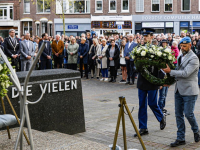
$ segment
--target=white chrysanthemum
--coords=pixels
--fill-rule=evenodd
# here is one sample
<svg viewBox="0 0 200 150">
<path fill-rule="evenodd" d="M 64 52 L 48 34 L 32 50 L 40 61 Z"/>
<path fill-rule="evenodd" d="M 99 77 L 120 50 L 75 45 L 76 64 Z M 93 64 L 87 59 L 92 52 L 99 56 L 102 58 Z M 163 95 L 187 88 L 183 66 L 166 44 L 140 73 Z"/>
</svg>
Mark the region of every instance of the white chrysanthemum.
<svg viewBox="0 0 200 150">
<path fill-rule="evenodd" d="M 172 60 L 172 56 L 168 56 L 168 59 L 171 60 Z"/>
<path fill-rule="evenodd" d="M 151 55 L 151 58 L 154 58 L 154 55 Z"/>
<path fill-rule="evenodd" d="M 165 54 L 163 54 L 163 56 L 168 56 Z"/>
<path fill-rule="evenodd" d="M 4 89 L 5 86 L 5 83 L 3 82 L 2 81 L 1 85 Z"/>
<path fill-rule="evenodd" d="M 141 56 L 145 56 L 146 55 L 146 51 L 142 51 L 141 54 Z"/>
<path fill-rule="evenodd" d="M 171 49 L 168 48 L 164 50 L 164 52 L 169 53 L 171 53 Z"/>
<path fill-rule="evenodd" d="M 1 64 L 0 63 L 0 72 L 3 68 Z"/>
<path fill-rule="evenodd" d="M 163 53 L 159 51 L 158 53 L 157 51 L 157 55 L 160 57 L 162 54 Z"/>
<path fill-rule="evenodd" d="M 9 83 L 6 83 L 5 86 L 7 89 L 9 87 Z"/>
</svg>

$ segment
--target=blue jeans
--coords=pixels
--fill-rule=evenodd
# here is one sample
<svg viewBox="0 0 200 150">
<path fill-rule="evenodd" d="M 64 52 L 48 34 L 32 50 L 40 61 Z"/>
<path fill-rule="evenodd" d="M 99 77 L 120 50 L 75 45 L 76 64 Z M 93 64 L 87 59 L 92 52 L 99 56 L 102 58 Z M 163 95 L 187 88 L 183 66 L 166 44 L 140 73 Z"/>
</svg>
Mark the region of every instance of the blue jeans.
<svg viewBox="0 0 200 150">
<path fill-rule="evenodd" d="M 139 101 L 139 111 L 138 115 L 139 121 L 139 128 L 142 129 L 147 129 L 147 103 L 151 109 L 159 122 L 161 122 L 163 117 L 163 114 L 157 103 L 157 96 L 158 90 L 151 90 L 147 91 L 138 89 Z M 147 101 L 148 98 L 148 102 Z M 147 96 L 148 94 L 148 97 Z"/>
<path fill-rule="evenodd" d="M 163 110 L 165 106 L 165 103 L 168 90 L 168 87 L 164 87 L 160 90 L 159 91 L 159 99 L 158 104 L 161 110 Z"/>
<path fill-rule="evenodd" d="M 180 92 L 176 92 L 175 97 L 175 112 L 177 127 L 178 128 L 177 135 L 177 139 L 183 141 L 185 140 L 185 129 L 184 114 L 191 126 L 191 128 L 195 134 L 196 133 L 199 131 L 198 125 L 195 118 L 194 113 L 195 103 L 197 99 L 198 96 L 197 95 L 191 96 L 183 96 L 178 93 Z"/>
<path fill-rule="evenodd" d="M 198 75 L 198 84 L 200 88 L 200 70 L 199 68 Z"/>
<path fill-rule="evenodd" d="M 105 78 L 105 77 L 108 78 L 108 69 L 101 69 L 102 77 Z"/>
</svg>

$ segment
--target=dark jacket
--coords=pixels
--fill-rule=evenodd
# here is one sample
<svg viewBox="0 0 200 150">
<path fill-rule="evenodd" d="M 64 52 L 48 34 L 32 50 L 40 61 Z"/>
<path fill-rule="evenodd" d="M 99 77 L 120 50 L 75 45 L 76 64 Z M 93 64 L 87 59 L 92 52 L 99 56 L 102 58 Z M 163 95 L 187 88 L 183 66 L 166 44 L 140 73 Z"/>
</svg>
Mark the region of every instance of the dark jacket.
<svg viewBox="0 0 200 150">
<path fill-rule="evenodd" d="M 138 78 L 137 84 L 137 88 L 141 90 L 158 90 L 159 86 L 153 84 L 148 81 L 139 73 Z M 159 72 L 157 68 L 155 66 L 154 69 L 151 68 L 153 67 L 149 67 L 148 69 L 149 71 L 154 70 L 152 72 L 151 74 L 155 76 L 155 77 L 159 77 Z"/>
<path fill-rule="evenodd" d="M 40 60 L 47 60 L 47 55 L 50 56 L 52 56 L 52 50 L 51 45 L 49 41 L 47 41 L 47 48 L 46 45 L 40 57 Z M 39 50 L 43 42 L 43 40 L 39 42 L 38 48 Z"/>
<path fill-rule="evenodd" d="M 6 38 L 5 38 L 3 46 L 4 46 L 4 51 L 7 56 L 8 57 L 12 58 L 12 55 L 20 54 L 19 44 L 19 40 L 20 39 L 16 38 L 16 43 L 14 43 L 16 44 L 12 43 L 12 41 L 10 37 Z M 15 51 L 14 49 L 15 46 Z"/>
<path fill-rule="evenodd" d="M 83 57 L 82 60 L 83 58 L 83 63 L 86 64 L 88 63 L 88 58 L 89 46 L 86 42 L 85 44 L 81 44 L 79 45 L 78 54 L 78 65 L 80 62 L 80 56 L 84 56 Z"/>
<path fill-rule="evenodd" d="M 113 59 L 115 64 L 115 68 L 118 69 L 119 67 L 120 58 L 119 60 L 120 51 L 117 45 L 115 43 L 115 51 Z M 109 66 L 110 62 L 109 57 L 110 59 L 110 51 L 112 46 L 110 45 L 109 44 L 107 51 L 106 52 L 107 62 L 107 66 Z"/>
</svg>

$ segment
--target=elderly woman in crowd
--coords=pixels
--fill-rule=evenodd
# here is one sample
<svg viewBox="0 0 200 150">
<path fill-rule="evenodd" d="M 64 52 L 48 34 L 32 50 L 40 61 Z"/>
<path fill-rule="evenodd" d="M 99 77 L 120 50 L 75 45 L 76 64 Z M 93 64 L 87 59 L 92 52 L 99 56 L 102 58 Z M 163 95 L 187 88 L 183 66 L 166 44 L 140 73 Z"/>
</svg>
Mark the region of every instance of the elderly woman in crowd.
<svg viewBox="0 0 200 150">
<path fill-rule="evenodd" d="M 176 60 L 179 55 L 178 42 L 177 41 L 173 41 L 172 44 L 171 49 L 173 53 L 174 51 L 175 59 L 176 57 Z M 175 66 L 177 66 L 177 59 L 174 63 Z"/>
<path fill-rule="evenodd" d="M 110 70 L 111 80 L 108 82 L 114 82 L 112 83 L 116 82 L 117 72 L 117 70 L 119 66 L 119 58 L 120 52 L 118 47 L 115 43 L 115 40 L 113 39 L 110 40 L 110 45 L 109 45 L 106 53 L 107 59 L 107 64 L 110 68 Z"/>
<path fill-rule="evenodd" d="M 96 69 L 96 76 L 98 80 L 99 78 L 99 74 L 100 66 L 99 68 L 97 63 L 99 63 L 97 60 L 97 51 L 98 51 L 100 47 L 97 39 L 95 38 L 93 38 L 93 44 L 92 44 L 90 49 L 89 52 L 89 64 L 91 71 L 91 77 L 93 80 L 95 72 Z"/>
<path fill-rule="evenodd" d="M 126 41 L 124 40 L 122 40 L 120 48 L 120 64 L 122 72 L 122 81 L 121 79 L 120 83 L 126 83 L 127 75 L 126 63 L 124 55 L 124 51 L 126 43 Z M 139 37 L 138 39 L 140 40 Z"/>
<path fill-rule="evenodd" d="M 67 61 L 68 59 L 68 63 L 67 65 L 68 69 L 77 70 L 77 66 L 78 52 L 79 46 L 76 42 L 76 40 L 73 36 L 71 39 L 71 41 L 68 46 L 67 51 L 68 57 Z"/>
<path fill-rule="evenodd" d="M 107 43 L 106 39 L 102 39 L 101 41 L 102 45 L 100 45 L 100 47 L 97 52 L 97 54 L 98 58 L 101 62 L 100 66 L 102 75 L 102 79 L 99 80 L 102 81 L 108 81 L 108 70 L 107 61 L 106 52 L 108 48 L 108 44 L 107 46 L 106 41 Z"/>
</svg>

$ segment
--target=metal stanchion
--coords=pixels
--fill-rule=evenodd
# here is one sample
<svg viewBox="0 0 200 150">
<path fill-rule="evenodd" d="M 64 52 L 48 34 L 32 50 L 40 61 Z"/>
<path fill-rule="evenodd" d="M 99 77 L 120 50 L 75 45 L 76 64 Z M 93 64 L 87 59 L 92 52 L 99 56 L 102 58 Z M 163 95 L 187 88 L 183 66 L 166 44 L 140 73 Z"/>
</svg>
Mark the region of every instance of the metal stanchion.
<svg viewBox="0 0 200 150">
<path fill-rule="evenodd" d="M 122 118 L 122 122 L 123 136 L 124 146 L 124 150 L 128 150 L 127 149 L 126 134 L 125 125 L 124 107 L 125 107 L 126 110 L 133 126 L 139 139 L 141 145 L 143 149 L 144 150 L 146 150 L 146 148 L 140 135 L 136 125 L 134 121 L 130 111 L 127 105 L 125 97 L 121 96 L 122 97 L 119 97 L 120 104 L 119 105 L 120 108 L 117 122 L 115 134 L 113 143 L 113 147 L 112 150 L 115 150 L 116 148 L 116 146 L 118 134 L 120 123 L 121 118 Z"/>
</svg>

